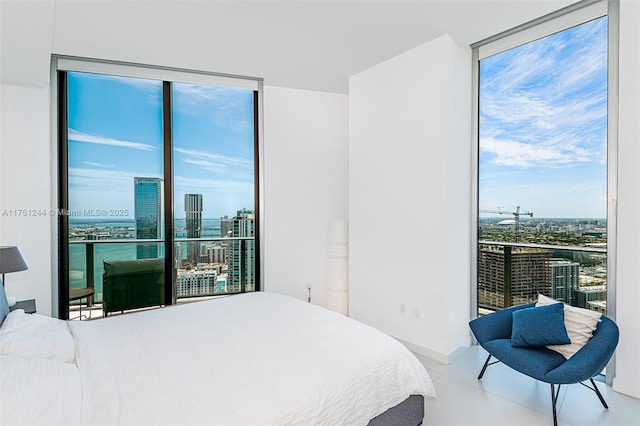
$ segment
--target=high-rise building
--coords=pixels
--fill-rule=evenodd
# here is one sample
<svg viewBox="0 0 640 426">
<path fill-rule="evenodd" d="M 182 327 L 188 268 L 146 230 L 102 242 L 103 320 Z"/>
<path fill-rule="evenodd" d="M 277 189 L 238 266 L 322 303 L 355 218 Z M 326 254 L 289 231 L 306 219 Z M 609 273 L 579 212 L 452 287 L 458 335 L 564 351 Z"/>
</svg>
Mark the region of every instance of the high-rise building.
<svg viewBox="0 0 640 426">
<path fill-rule="evenodd" d="M 607 285 L 596 285 L 594 286 L 586 286 L 578 287 L 574 292 L 574 306 L 585 308 L 598 311 L 606 315 Z"/>
<path fill-rule="evenodd" d="M 186 224 L 187 238 L 201 238 L 201 237 L 203 202 L 202 194 L 184 194 L 184 204 Z M 191 241 L 189 244 L 189 260 L 196 264 L 200 262 L 200 242 L 196 241 Z"/>
<path fill-rule="evenodd" d="M 181 271 L 177 275 L 176 285 L 177 297 L 204 296 L 216 294 L 217 273 L 217 269 L 206 269 L 202 270 L 192 269 L 194 270 Z"/>
<path fill-rule="evenodd" d="M 206 248 L 207 262 L 213 264 L 221 264 L 226 262 L 226 246 L 216 243 L 217 244 L 207 246 Z"/>
<path fill-rule="evenodd" d="M 232 231 L 233 227 L 233 220 L 228 218 L 226 215 L 220 218 L 220 236 L 223 237 L 228 237 Z"/>
<path fill-rule="evenodd" d="M 553 250 L 504 246 L 492 246 L 478 250 L 478 307 L 493 310 L 536 301 L 538 293 L 550 296 L 550 272 L 549 261 Z"/>
<path fill-rule="evenodd" d="M 550 260 L 551 292 L 551 297 L 559 301 L 575 306 L 576 300 L 576 292 L 579 286 L 579 270 L 581 264 L 564 259 L 555 258 Z"/>
<path fill-rule="evenodd" d="M 229 270 L 227 280 L 227 288 L 228 292 L 244 292 L 255 291 L 255 242 L 253 238 L 255 237 L 255 227 L 254 212 L 251 210 L 244 209 L 238 211 L 236 216 L 232 220 L 233 224 L 232 229 L 232 237 L 243 238 L 251 238 L 249 239 L 232 240 L 229 244 L 228 257 Z"/>
<path fill-rule="evenodd" d="M 142 177 L 134 177 L 134 206 L 136 226 L 136 239 L 157 239 L 161 238 L 162 230 L 162 179 L 158 178 Z M 160 243 L 137 244 L 137 259 L 156 258 L 161 254 Z"/>
</svg>

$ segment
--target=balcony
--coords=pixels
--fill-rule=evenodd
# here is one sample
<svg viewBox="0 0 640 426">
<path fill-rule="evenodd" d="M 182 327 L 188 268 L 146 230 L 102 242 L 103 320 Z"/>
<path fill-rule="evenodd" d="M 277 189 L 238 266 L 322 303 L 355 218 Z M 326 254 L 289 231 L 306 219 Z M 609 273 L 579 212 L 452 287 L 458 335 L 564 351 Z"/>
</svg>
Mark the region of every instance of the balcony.
<svg viewBox="0 0 640 426">
<path fill-rule="evenodd" d="M 182 303 L 207 297 L 211 297 L 255 291 L 255 238 L 226 237 L 222 238 L 178 238 L 174 240 L 174 269 L 173 290 L 177 303 Z M 94 309 L 102 309 L 105 296 L 103 285 L 104 279 L 104 262 L 137 260 L 139 262 L 128 262 L 136 268 L 145 263 L 142 259 L 164 258 L 164 241 L 157 239 L 130 239 L 69 240 L 69 289 L 89 288 L 94 291 L 92 296 L 70 301 L 70 311 L 80 310 L 84 305 Z M 164 285 L 164 271 L 153 279 Z M 132 274 L 144 272 L 132 270 Z"/>
<path fill-rule="evenodd" d="M 480 240 L 478 244 L 478 268 L 477 283 L 478 313 L 483 314 L 521 304 L 535 302 L 539 293 L 571 305 L 606 313 L 607 275 L 607 249 L 598 244 L 586 247 L 523 243 L 514 243 Z"/>
</svg>

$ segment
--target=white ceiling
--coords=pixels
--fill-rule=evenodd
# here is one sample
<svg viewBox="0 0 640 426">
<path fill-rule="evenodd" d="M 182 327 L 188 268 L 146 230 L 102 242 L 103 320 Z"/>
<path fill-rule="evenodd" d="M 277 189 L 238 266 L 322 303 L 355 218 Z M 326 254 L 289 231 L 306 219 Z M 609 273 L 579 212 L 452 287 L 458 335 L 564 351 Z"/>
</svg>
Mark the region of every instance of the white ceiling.
<svg viewBox="0 0 640 426">
<path fill-rule="evenodd" d="M 269 85 L 344 93 L 348 92 L 348 77 L 369 67 L 447 33 L 462 47 L 575 2 L 575 0 L 529 0 L 319 1 L 296 0 L 292 1 L 120 0 L 114 1 L 92 0 L 0 0 L 1 46 L 0 78 L 5 82 L 33 85 L 48 84 L 50 52 L 62 54 L 260 77 Z"/>
</svg>

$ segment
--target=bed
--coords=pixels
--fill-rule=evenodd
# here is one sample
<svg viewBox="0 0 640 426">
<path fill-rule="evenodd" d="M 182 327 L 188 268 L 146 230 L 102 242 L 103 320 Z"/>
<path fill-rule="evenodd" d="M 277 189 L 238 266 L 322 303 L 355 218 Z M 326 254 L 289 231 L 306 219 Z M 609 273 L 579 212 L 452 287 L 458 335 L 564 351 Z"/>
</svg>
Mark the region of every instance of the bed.
<svg viewBox="0 0 640 426">
<path fill-rule="evenodd" d="M 398 341 L 366 325 L 320 307 L 285 296 L 263 292 L 256 292 L 85 322 L 58 320 L 17 310 L 8 315 L 0 328 L 0 424 L 17 424 L 159 424 L 266 425 L 279 424 L 314 425 L 356 425 L 421 424 L 424 413 L 424 397 L 436 397 L 433 383 L 421 363 Z"/>
</svg>

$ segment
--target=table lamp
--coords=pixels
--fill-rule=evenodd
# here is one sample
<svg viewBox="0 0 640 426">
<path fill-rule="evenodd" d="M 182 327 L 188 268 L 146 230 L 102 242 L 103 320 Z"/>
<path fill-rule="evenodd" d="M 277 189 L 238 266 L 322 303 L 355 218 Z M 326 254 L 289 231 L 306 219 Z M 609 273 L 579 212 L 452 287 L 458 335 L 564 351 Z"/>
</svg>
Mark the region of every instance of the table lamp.
<svg viewBox="0 0 640 426">
<path fill-rule="evenodd" d="M 5 273 L 17 272 L 27 270 L 28 268 L 17 247 L 15 246 L 0 246 L 0 273 L 2 273 L 2 281 L 3 287 L 5 284 Z"/>
</svg>

